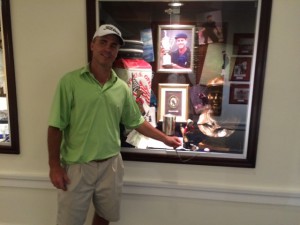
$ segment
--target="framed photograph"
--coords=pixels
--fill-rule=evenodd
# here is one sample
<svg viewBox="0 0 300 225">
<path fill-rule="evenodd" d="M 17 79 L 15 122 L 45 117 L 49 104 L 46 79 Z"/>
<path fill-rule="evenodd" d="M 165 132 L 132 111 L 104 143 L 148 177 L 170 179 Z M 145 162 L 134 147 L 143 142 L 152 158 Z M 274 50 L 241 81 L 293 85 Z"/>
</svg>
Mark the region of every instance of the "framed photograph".
<svg viewBox="0 0 300 225">
<path fill-rule="evenodd" d="M 167 114 L 171 114 L 176 116 L 176 122 L 186 122 L 188 118 L 188 103 L 189 95 L 188 97 L 189 90 L 188 92 L 189 85 L 187 84 L 169 84 L 171 83 L 164 84 L 160 83 L 158 89 L 159 87 L 158 93 L 159 91 L 158 100 L 158 121 L 163 121 L 163 116 Z"/>
<path fill-rule="evenodd" d="M 233 50 L 233 54 L 240 55 L 251 55 L 253 54 L 254 42 L 254 33 L 236 33 L 235 35 L 234 33 L 234 38 L 233 42 L 234 46 Z"/>
<path fill-rule="evenodd" d="M 157 58 L 157 72 L 166 73 L 187 73 L 193 71 L 194 44 L 195 30 L 195 26 L 191 25 L 159 25 L 158 28 Z"/>
<path fill-rule="evenodd" d="M 232 104 L 248 104 L 249 94 L 249 84 L 231 84 L 230 87 L 230 94 L 229 103 Z"/>
<path fill-rule="evenodd" d="M 251 57 L 232 57 L 231 60 L 231 76 L 230 80 L 233 81 L 248 81 L 250 80 L 251 64 Z"/>
<path fill-rule="evenodd" d="M 2 132 L 0 136 L 0 153 L 9 154 L 20 154 L 19 133 L 18 119 L 17 100 L 16 90 L 15 75 L 14 58 L 13 41 L 11 21 L 10 4 L 10 0 L 1 0 L 1 16 L 0 20 L 1 22 L 0 26 L 1 36 L 1 48 L 0 59 L 1 63 L 0 80 L 0 103 L 1 107 L 0 114 L 0 128 Z"/>
<path fill-rule="evenodd" d="M 212 11 L 204 13 L 199 14 L 198 19 L 198 24 L 200 24 L 198 34 L 198 43 L 199 45 L 203 45 L 215 43 L 220 43 L 224 42 L 224 38 L 225 36 L 223 30 L 224 32 L 224 25 L 222 21 L 222 13 L 221 9 L 216 11 Z"/>
</svg>

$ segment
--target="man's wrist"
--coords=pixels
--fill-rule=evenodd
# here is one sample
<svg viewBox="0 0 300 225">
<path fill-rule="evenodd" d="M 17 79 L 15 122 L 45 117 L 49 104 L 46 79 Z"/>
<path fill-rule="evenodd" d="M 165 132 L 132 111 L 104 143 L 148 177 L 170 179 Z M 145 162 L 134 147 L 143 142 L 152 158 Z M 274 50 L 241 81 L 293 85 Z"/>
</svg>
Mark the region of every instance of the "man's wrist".
<svg viewBox="0 0 300 225">
<path fill-rule="evenodd" d="M 61 166 L 60 160 L 56 160 L 54 161 L 49 161 L 49 165 L 50 169 L 60 168 Z"/>
</svg>

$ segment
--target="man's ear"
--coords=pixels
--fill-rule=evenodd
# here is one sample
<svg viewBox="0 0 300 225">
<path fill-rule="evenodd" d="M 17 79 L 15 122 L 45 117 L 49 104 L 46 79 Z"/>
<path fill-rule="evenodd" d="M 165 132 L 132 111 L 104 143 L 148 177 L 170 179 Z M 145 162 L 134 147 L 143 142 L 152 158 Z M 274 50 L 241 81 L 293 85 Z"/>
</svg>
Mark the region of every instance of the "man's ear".
<svg viewBox="0 0 300 225">
<path fill-rule="evenodd" d="M 92 52 L 94 44 L 94 40 L 93 39 L 90 43 L 90 49 Z"/>
</svg>

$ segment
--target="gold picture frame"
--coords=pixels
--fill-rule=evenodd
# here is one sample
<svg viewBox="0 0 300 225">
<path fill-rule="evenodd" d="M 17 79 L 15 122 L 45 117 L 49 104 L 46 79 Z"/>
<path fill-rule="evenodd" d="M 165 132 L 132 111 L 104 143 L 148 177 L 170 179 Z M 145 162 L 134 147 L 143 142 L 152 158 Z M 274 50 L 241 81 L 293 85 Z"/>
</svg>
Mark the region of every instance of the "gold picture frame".
<svg viewBox="0 0 300 225">
<path fill-rule="evenodd" d="M 195 29 L 195 25 L 185 25 L 179 24 L 181 25 L 175 24 L 177 25 L 159 25 L 158 28 L 157 58 L 157 72 L 162 73 L 189 73 L 193 71 L 193 67 L 194 49 Z M 179 60 L 179 49 L 181 44 L 178 45 L 177 38 L 185 38 L 185 43 L 187 50 L 185 54 L 186 60 Z M 179 35 L 183 35 L 182 37 Z"/>
<path fill-rule="evenodd" d="M 171 114 L 176 116 L 176 122 L 186 122 L 188 118 L 188 113 L 189 86 L 188 84 L 166 83 L 160 83 L 158 89 L 158 115 L 157 117 L 158 121 L 163 121 L 163 116 L 166 114 Z"/>
</svg>

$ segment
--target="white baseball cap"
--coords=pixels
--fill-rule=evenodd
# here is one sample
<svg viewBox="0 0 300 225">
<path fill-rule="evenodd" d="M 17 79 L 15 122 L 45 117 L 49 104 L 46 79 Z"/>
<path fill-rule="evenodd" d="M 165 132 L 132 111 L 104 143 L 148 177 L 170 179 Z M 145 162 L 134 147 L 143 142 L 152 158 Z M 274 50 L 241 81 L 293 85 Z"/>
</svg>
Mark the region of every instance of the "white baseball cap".
<svg viewBox="0 0 300 225">
<path fill-rule="evenodd" d="M 120 41 L 120 45 L 124 45 L 124 41 L 122 37 L 122 35 L 118 28 L 117 28 L 114 26 L 110 24 L 106 24 L 102 25 L 98 28 L 93 37 L 93 39 L 96 37 L 101 37 L 106 35 L 111 34 L 117 35 Z"/>
</svg>

